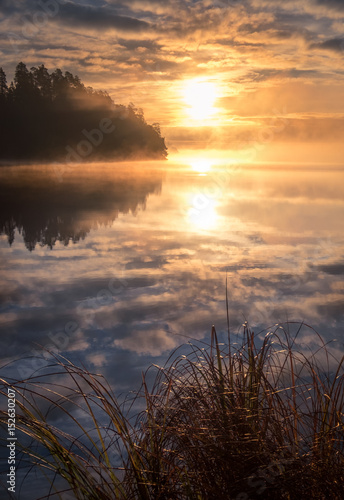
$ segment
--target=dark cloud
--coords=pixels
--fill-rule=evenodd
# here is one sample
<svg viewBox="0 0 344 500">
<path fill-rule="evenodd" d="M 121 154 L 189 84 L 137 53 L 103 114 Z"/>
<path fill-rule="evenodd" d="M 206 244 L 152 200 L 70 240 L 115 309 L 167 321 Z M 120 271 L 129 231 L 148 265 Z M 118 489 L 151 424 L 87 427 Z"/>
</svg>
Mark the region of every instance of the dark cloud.
<svg viewBox="0 0 344 500">
<path fill-rule="evenodd" d="M 106 279 L 85 279 L 77 281 L 69 285 L 68 290 L 62 289 L 59 291 L 55 291 L 45 297 L 45 304 L 55 308 L 58 306 L 63 308 L 66 301 L 70 304 L 74 304 L 89 299 L 93 300 L 96 306 L 101 306 L 101 299 L 96 298 L 98 291 L 105 290 L 109 290 L 109 283 L 111 287 L 113 297 L 118 297 L 122 292 L 123 286 L 116 276 L 110 276 Z M 158 279 L 151 276 L 143 276 L 139 277 L 128 277 L 125 281 L 125 288 L 128 290 L 134 289 L 135 290 L 143 288 L 153 287 L 158 284 Z"/>
<path fill-rule="evenodd" d="M 249 71 L 249 72 L 233 80 L 233 81 L 237 83 L 252 82 L 259 82 L 269 80 L 281 74 L 281 71 L 279 70 L 268 68 L 260 68 L 262 69 L 257 69 L 253 71 Z"/>
<path fill-rule="evenodd" d="M 270 23 L 263 23 L 254 25 L 250 23 L 243 24 L 239 26 L 238 31 L 239 33 L 250 34 L 268 32 L 272 36 L 282 39 L 288 39 L 292 37 L 295 31 L 287 27 L 282 27 L 274 22 Z"/>
<path fill-rule="evenodd" d="M 52 3 L 52 7 L 45 6 L 45 2 L 31 2 L 27 0 L 22 0 L 15 2 L 10 2 L 7 0 L 0 0 L 0 12 L 6 15 L 20 14 L 22 23 L 29 21 L 35 23 L 35 16 L 38 14 L 47 13 L 48 18 L 53 19 L 57 18 L 70 25 L 77 26 L 91 27 L 95 29 L 115 29 L 125 31 L 130 31 L 139 32 L 150 27 L 149 23 L 127 15 L 122 15 L 118 14 L 118 9 L 116 5 L 112 7 L 105 3 L 92 2 L 92 5 L 84 5 L 70 1 L 64 2 L 56 0 Z"/>
<path fill-rule="evenodd" d="M 262 277 L 258 278 L 254 276 L 251 276 L 247 277 L 243 277 L 241 278 L 241 282 L 244 287 L 250 287 L 261 288 L 266 289 L 271 291 L 276 289 L 276 281 L 272 279 L 264 278 Z"/>
<path fill-rule="evenodd" d="M 267 269 L 270 267 L 266 264 L 262 264 L 257 262 L 258 263 L 245 263 L 243 264 L 239 263 L 234 265 L 222 266 L 212 266 L 213 271 L 228 272 L 236 272 L 242 270 L 246 271 L 248 270 L 252 270 Z"/>
<path fill-rule="evenodd" d="M 342 53 L 344 54 L 344 38 L 342 37 L 340 38 L 335 38 L 327 40 L 322 42 L 316 43 L 311 44 L 310 47 L 312 49 L 317 49 L 331 51 L 335 52 Z"/>
<path fill-rule="evenodd" d="M 311 30 L 307 28 L 313 20 L 313 16 L 307 13 L 301 12 L 294 13 L 283 10 L 279 10 L 276 7 L 273 12 L 271 12 L 269 17 L 272 17 L 272 20 L 264 22 L 259 21 L 249 15 L 250 11 L 249 9 L 247 20 L 250 22 L 244 22 L 238 26 L 238 33 L 246 35 L 259 34 L 267 33 L 269 37 L 283 40 L 295 37 L 299 37 L 306 40 L 310 40 L 314 38 L 314 35 Z"/>
<path fill-rule="evenodd" d="M 129 270 L 130 269 L 154 269 L 162 267 L 169 262 L 168 261 L 168 260 L 159 256 L 155 258 L 148 261 L 141 259 L 143 258 L 134 259 L 126 263 L 125 268 L 125 269 Z"/>
<path fill-rule="evenodd" d="M 54 309 L 41 307 L 38 315 L 35 314 L 35 310 L 18 310 L 16 319 L 7 322 L 1 329 L 2 333 L 0 343 L 2 352 L 6 352 L 6 356 L 20 356 L 31 349 L 39 351 L 40 346 L 45 346 L 52 345 L 52 341 L 48 334 L 52 332 L 52 326 L 57 324 L 61 325 L 61 331 L 63 330 L 63 326 L 78 318 L 72 315 L 74 311 L 68 311 L 60 309 Z M 55 330 L 53 334 L 57 334 Z"/>
<path fill-rule="evenodd" d="M 276 78 L 315 78 L 321 76 L 318 70 L 314 69 L 309 70 L 292 68 L 288 69 L 282 69 L 262 68 L 258 68 L 243 75 L 232 81 L 239 83 L 252 82 L 260 82 L 270 80 Z"/>
<path fill-rule="evenodd" d="M 0 12 L 6 12 L 8 10 L 9 6 L 9 2 L 6 0 L 0 0 Z"/>
<path fill-rule="evenodd" d="M 21 1 L 15 3 L 10 1 L 11 0 L 0 0 L 0 13 L 9 14 L 17 10 L 23 6 L 25 2 Z"/>
<path fill-rule="evenodd" d="M 232 38 L 217 38 L 213 40 L 211 40 L 211 43 L 217 44 L 225 47 L 229 46 L 230 47 L 236 48 L 253 47 L 264 47 L 265 45 L 264 43 L 254 42 L 249 42 L 242 40 L 239 41 Z"/>
<path fill-rule="evenodd" d="M 331 275 L 344 275 L 344 262 L 340 262 L 338 263 L 326 264 L 318 266 L 318 270 Z"/>
<path fill-rule="evenodd" d="M 146 30 L 150 28 L 150 26 L 147 22 L 131 17 L 118 15 L 115 11 L 107 7 L 103 7 L 97 8 L 68 2 L 61 5 L 59 10 L 58 17 L 65 22 L 74 26 L 89 27 L 97 29 L 116 29 L 126 31 L 132 31 L 136 32 Z"/>
<path fill-rule="evenodd" d="M 326 7 L 326 8 L 330 8 L 341 11 L 344 10 L 344 4 L 343 0 L 313 0 L 315 4 Z"/>
<path fill-rule="evenodd" d="M 139 48 L 143 48 L 148 49 L 151 51 L 155 51 L 160 49 L 162 46 L 156 43 L 155 41 L 147 39 L 146 40 L 128 39 L 122 39 L 122 38 L 117 40 L 117 43 L 121 46 L 129 50 L 135 50 Z"/>
<path fill-rule="evenodd" d="M 342 300 L 337 300 L 339 301 L 330 302 L 320 305 L 317 306 L 317 312 L 322 316 L 328 317 L 329 321 L 335 320 L 339 321 L 343 319 L 344 315 L 344 301 Z"/>
<path fill-rule="evenodd" d="M 293 78 L 319 78 L 321 75 L 318 70 L 314 69 L 308 70 L 292 68 L 293 69 L 288 70 L 285 72 L 286 76 Z M 283 74 L 282 70 L 280 74 Z"/>
</svg>

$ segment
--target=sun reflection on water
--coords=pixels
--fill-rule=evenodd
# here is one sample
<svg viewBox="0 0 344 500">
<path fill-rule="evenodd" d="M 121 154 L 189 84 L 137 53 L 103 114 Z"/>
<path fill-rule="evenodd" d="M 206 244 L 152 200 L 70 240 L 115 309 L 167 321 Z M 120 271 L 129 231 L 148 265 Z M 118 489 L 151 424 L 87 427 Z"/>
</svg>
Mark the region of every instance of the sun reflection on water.
<svg viewBox="0 0 344 500">
<path fill-rule="evenodd" d="M 192 201 L 191 206 L 188 212 L 188 222 L 193 230 L 212 230 L 216 229 L 219 221 L 219 217 L 216 208 L 216 201 L 203 195 L 199 196 L 194 196 Z"/>
</svg>

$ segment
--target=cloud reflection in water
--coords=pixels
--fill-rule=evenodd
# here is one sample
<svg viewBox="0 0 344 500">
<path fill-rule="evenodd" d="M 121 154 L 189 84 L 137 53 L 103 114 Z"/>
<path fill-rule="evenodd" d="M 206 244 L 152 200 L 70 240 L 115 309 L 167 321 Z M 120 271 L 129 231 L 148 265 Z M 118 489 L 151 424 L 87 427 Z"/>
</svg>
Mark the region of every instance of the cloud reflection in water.
<svg viewBox="0 0 344 500">
<path fill-rule="evenodd" d="M 90 167 L 80 175 L 75 172 L 59 186 L 45 173 L 44 181 L 38 182 L 39 167 L 28 167 L 23 177 L 19 168 L 8 180 L 8 193 L 22 193 L 22 200 L 31 200 L 34 205 L 26 210 L 8 195 L 6 210 L 2 215 L 4 222 L 15 221 L 25 240 L 17 235 L 10 248 L 6 238 L 0 242 L 4 265 L 1 271 L 2 292 L 1 347 L 7 360 L 32 350 L 34 343 L 45 347 L 71 321 L 77 325 L 65 349 L 68 354 L 101 371 L 118 387 L 129 387 L 140 378 L 140 371 L 152 361 L 162 362 L 164 354 L 188 338 L 203 338 L 215 323 L 219 331 L 225 330 L 225 273 L 228 273 L 231 327 L 235 332 L 244 319 L 263 326 L 288 319 L 305 320 L 320 330 L 328 339 L 337 337 L 343 345 L 343 289 L 341 277 L 343 258 L 343 175 L 342 171 L 324 172 L 255 168 L 234 169 L 229 184 L 212 197 L 212 184 L 222 165 L 213 165 L 206 176 L 199 177 L 188 164 L 183 168 L 151 168 L 145 164 Z M 208 198 L 208 221 L 205 214 L 200 215 L 200 226 L 187 215 L 194 206 L 195 196 Z M 32 191 L 25 193 L 24 184 L 29 177 L 33 180 Z"/>
</svg>

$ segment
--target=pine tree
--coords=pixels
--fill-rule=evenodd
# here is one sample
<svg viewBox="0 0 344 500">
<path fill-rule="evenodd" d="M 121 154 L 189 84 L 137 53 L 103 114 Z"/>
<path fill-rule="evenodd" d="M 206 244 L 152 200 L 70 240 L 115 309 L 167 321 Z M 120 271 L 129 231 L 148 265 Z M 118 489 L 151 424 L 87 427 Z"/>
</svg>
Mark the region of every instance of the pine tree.
<svg viewBox="0 0 344 500">
<path fill-rule="evenodd" d="M 8 93 L 8 89 L 6 75 L 2 67 L 0 67 L 0 101 L 2 105 L 5 101 L 6 101 Z"/>
<path fill-rule="evenodd" d="M 26 103 L 30 103 L 30 99 L 37 95 L 37 90 L 34 83 L 33 75 L 29 71 L 24 63 L 20 62 L 17 66 L 15 72 L 14 82 L 15 86 L 14 91 L 14 99 L 17 103 L 21 104 Z"/>
<path fill-rule="evenodd" d="M 52 100 L 52 79 L 46 67 L 42 63 L 38 68 L 34 67 L 31 68 L 31 73 L 33 77 L 33 81 L 36 88 L 39 89 L 41 97 L 42 97 L 48 100 Z"/>
</svg>

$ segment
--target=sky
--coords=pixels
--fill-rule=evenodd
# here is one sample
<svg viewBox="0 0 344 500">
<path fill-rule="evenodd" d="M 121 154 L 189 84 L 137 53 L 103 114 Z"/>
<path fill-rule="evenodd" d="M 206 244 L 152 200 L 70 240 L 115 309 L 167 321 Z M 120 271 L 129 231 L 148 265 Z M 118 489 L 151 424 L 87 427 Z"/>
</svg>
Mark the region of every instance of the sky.
<svg viewBox="0 0 344 500">
<path fill-rule="evenodd" d="M 269 0 L 132 0 L 128 1 L 94 0 L 67 1 L 61 0 L 0 0 L 0 63 L 11 81 L 16 63 L 23 61 L 30 67 L 44 63 L 50 71 L 58 67 L 79 75 L 85 84 L 108 91 L 116 103 L 127 104 L 131 102 L 142 108 L 149 123 L 159 122 L 171 152 L 182 149 L 231 150 L 233 154 L 247 161 L 340 162 L 343 154 L 344 112 L 343 86 L 344 24 L 344 0 L 287 0 L 280 2 Z"/>
</svg>

